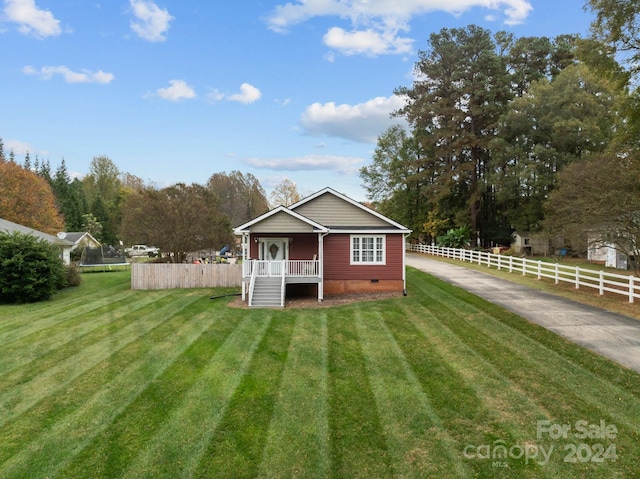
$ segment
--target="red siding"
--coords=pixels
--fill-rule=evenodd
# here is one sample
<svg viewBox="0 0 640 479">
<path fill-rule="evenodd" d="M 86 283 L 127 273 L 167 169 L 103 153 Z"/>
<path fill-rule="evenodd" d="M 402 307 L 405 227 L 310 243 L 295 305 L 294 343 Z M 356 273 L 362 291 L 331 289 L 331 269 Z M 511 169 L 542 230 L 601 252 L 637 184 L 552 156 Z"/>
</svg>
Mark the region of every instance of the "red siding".
<svg viewBox="0 0 640 479">
<path fill-rule="evenodd" d="M 324 280 L 401 280 L 403 276 L 403 265 L 402 261 L 403 255 L 404 239 L 402 234 L 386 234 L 386 265 L 350 265 L 350 234 L 330 234 L 324 237 Z M 293 239 L 289 246 L 289 259 L 312 259 L 314 255 L 318 255 L 318 247 L 317 234 L 273 234 L 250 235 L 251 258 L 256 259 L 258 255 L 258 245 L 255 241 L 255 237 L 288 237 Z"/>
<path fill-rule="evenodd" d="M 258 243 L 254 240 L 258 237 L 271 238 L 278 238 L 282 237 L 291 238 L 294 240 L 289 245 L 289 259 L 294 260 L 313 259 L 313 255 L 318 255 L 318 245 L 317 234 L 286 234 L 271 233 L 267 234 L 252 234 L 250 237 L 250 254 L 252 259 L 258 259 Z"/>
<path fill-rule="evenodd" d="M 386 234 L 386 265 L 350 265 L 350 234 L 331 234 L 324 238 L 324 280 L 369 280 L 373 279 L 384 280 L 398 280 L 403 278 L 402 264 L 404 240 L 402 234 Z"/>
</svg>

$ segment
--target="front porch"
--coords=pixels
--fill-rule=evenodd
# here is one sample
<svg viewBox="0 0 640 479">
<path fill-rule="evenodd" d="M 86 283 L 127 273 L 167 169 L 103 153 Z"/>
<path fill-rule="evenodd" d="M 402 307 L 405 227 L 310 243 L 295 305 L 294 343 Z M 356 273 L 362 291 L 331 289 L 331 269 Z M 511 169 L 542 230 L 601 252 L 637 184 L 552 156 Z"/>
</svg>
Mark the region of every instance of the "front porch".
<svg viewBox="0 0 640 479">
<path fill-rule="evenodd" d="M 322 277 L 320 261 L 315 259 L 307 260 L 247 260 L 243 262 L 242 281 L 242 297 L 243 301 L 248 298 L 249 307 L 284 307 L 286 286 L 288 284 L 297 283 L 318 284 L 318 301 L 322 300 Z"/>
</svg>

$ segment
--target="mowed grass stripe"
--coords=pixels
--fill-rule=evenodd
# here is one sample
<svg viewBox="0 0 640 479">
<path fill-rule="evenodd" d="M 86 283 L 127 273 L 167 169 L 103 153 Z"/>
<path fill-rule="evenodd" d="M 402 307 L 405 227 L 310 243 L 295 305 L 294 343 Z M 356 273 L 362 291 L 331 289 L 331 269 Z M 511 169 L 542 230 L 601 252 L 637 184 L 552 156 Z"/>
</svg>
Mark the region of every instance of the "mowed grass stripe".
<svg viewBox="0 0 640 479">
<path fill-rule="evenodd" d="M 528 397 L 533 411 L 525 417 L 529 424 L 528 439 L 536 440 L 536 419 L 548 419 L 555 423 L 572 424 L 581 419 L 597 425 L 601 419 L 619 428 L 618 450 L 633 449 L 633 444 L 640 438 L 636 419 L 639 415 L 640 400 L 637 395 L 638 375 L 618 367 L 618 373 L 629 378 L 626 389 L 618 380 L 612 381 L 596 371 L 609 371 L 608 365 L 601 368 L 600 364 L 609 361 L 540 327 L 445 283 L 433 279 L 433 288 L 426 287 L 425 279 L 418 283 L 423 292 L 419 301 L 432 312 L 437 320 L 490 365 L 492 369 L 510 380 L 510 388 L 515 389 Z M 633 466 L 631 458 L 622 456 L 618 461 L 621 468 L 631 470 Z M 555 466 L 558 470 L 570 468 L 558 454 Z M 456 295 L 449 301 L 445 296 L 449 294 Z M 470 298 L 468 304 L 463 300 L 468 294 Z M 512 328 L 511 324 L 519 324 L 519 329 Z M 499 405 L 492 410 L 502 411 Z"/>
<path fill-rule="evenodd" d="M 3 387 L 0 396 L 0 426 L 19 415 L 24 413 L 42 399 L 69 384 L 80 375 L 158 326 L 198 299 L 196 295 L 185 295 L 177 298 L 169 295 L 165 304 L 159 308 L 147 306 L 148 313 L 122 326 L 118 330 L 105 335 L 103 340 L 84 346 L 76 345 L 78 352 L 46 365 L 49 367 L 35 376 L 28 378 L 27 382 L 12 384 L 10 389 Z"/>
<path fill-rule="evenodd" d="M 329 417 L 332 476 L 348 478 L 379 478 L 392 477 L 393 473 L 385 436 L 377 410 L 375 399 L 355 323 L 355 314 L 361 307 L 366 308 L 367 304 L 333 309 L 329 318 Z"/>
<path fill-rule="evenodd" d="M 169 417 L 162 427 L 149 440 L 146 448 L 139 453 L 129 464 L 122 477 L 129 478 L 167 478 L 192 477 L 195 470 L 205 454 L 210 441 L 248 367 L 255 352 L 272 320 L 272 314 L 255 315 L 248 312 L 205 367 L 199 373 L 197 379 L 182 396 L 182 400 L 171 412 Z"/>
<path fill-rule="evenodd" d="M 499 469 L 494 468 L 491 461 L 481 461 L 464 457 L 464 449 L 468 444 L 474 447 L 488 445 L 492 447 L 499 441 L 508 447 L 525 444 L 534 444 L 536 439 L 535 419 L 544 413 L 535 400 L 519 389 L 517 385 L 504 376 L 490 363 L 470 349 L 458 336 L 452 333 L 434 316 L 413 304 L 406 308 L 400 308 L 401 315 L 385 315 L 385 320 L 401 347 L 411 355 L 414 366 L 422 378 L 428 375 L 430 371 L 421 369 L 423 363 L 421 345 L 428 342 L 442 362 L 447 364 L 458 374 L 458 380 L 471 390 L 478 405 L 478 411 L 472 422 L 462 416 L 458 418 L 450 416 L 443 426 L 457 441 L 457 446 L 452 452 L 474 469 L 473 477 L 500 477 Z M 559 469 L 556 464 L 551 463 L 541 468 L 532 460 L 530 464 L 509 459 L 509 473 L 534 477 L 557 477 Z"/>
<path fill-rule="evenodd" d="M 93 310 L 88 313 L 79 313 L 74 316 L 72 312 L 64 322 L 55 322 L 48 326 L 40 325 L 38 330 L 15 339 L 8 344 L 4 342 L 0 355 L 0 382 L 3 375 L 19 367 L 23 367 L 27 364 L 51 352 L 96 330 L 152 303 L 156 302 L 165 295 L 156 294 L 143 297 L 138 300 L 129 293 L 124 299 L 115 298 L 110 304 Z"/>
<path fill-rule="evenodd" d="M 213 304 L 204 298 L 181 312 L 182 319 L 178 322 L 172 319 L 173 329 L 180 328 L 180 322 L 201 321 L 206 330 L 182 352 L 164 372 L 153 380 L 143 392 L 106 428 L 79 454 L 59 473 L 59 477 L 94 479 L 120 477 L 136 456 L 146 449 L 153 438 L 182 403 L 185 395 L 197 380 L 202 372 L 209 364 L 216 353 L 239 324 L 240 319 L 232 313 L 233 309 L 225 307 L 223 303 Z M 165 323 L 166 330 L 170 329 L 171 323 Z M 148 338 L 157 343 L 161 338 Z M 167 330 L 167 337 L 174 333 Z"/>
<path fill-rule="evenodd" d="M 298 313 L 276 402 L 270 424 L 259 476 L 267 478 L 324 478 L 330 475 L 331 460 L 329 446 L 328 401 L 328 348 L 327 313 L 323 311 L 306 311 Z"/>
<path fill-rule="evenodd" d="M 449 328 L 462 338 L 469 337 L 468 344 L 481 355 L 491 359 L 495 367 L 509 370 L 513 379 L 518 378 L 517 383 L 531 393 L 542 387 L 557 394 L 545 396 L 544 409 L 548 411 L 550 419 L 569 420 L 579 414 L 592 414 L 606 411 L 604 418 L 630 429 L 635 427 L 635 421 L 629 422 L 628 417 L 640 417 L 640 403 L 634 394 L 611 383 L 608 378 L 596 376 L 591 368 L 585 368 L 584 364 L 576 364 L 572 359 L 565 356 L 565 352 L 579 348 L 585 357 L 591 356 L 596 363 L 602 360 L 595 354 L 548 331 L 542 331 L 540 326 L 529 324 L 531 331 L 538 331 L 548 337 L 554 344 L 545 344 L 511 327 L 507 322 L 519 322 L 526 321 L 496 306 L 490 305 L 496 311 L 493 315 L 459 299 L 442 301 L 431 296 L 434 301 L 430 308 L 440 311 L 446 317 Z M 612 407 L 610 397 L 621 398 Z M 568 400 L 573 405 L 569 408 L 562 407 Z M 584 384 L 589 384 L 588 391 L 584 390 Z M 576 408 L 581 402 L 583 407 Z M 500 351 L 499 357 L 494 353 Z M 432 289 L 429 294 L 434 294 Z"/>
<path fill-rule="evenodd" d="M 379 312 L 374 309 L 356 315 L 356 324 L 376 401 L 378 413 L 386 436 L 394 476 L 407 478 L 442 477 L 461 478 L 470 477 L 471 471 L 463 461 L 457 451 L 461 450 L 460 446 L 449 434 L 431 405 L 428 397 L 392 335 L 384 323 Z M 448 465 L 446 470 L 442 470 L 442 464 Z"/>
<path fill-rule="evenodd" d="M 124 368 L 108 383 L 99 385 L 93 395 L 67 415 L 62 417 L 45 429 L 32 441 L 26 444 L 0 467 L 0 477 L 8 478 L 56 477 L 58 471 L 68 463 L 119 415 L 134 400 L 206 330 L 215 319 L 205 313 L 200 314 L 182 322 L 182 327 L 176 328 L 165 340 L 153 344 L 134 361 Z"/>
<path fill-rule="evenodd" d="M 67 417 L 90 400 L 102 388 L 107 387 L 133 363 L 148 354 L 152 354 L 153 348 L 158 344 L 172 341 L 171 338 L 187 323 L 198 320 L 203 312 L 207 311 L 210 304 L 207 297 L 200 299 L 137 340 L 131 343 L 80 376 L 70 384 L 55 393 L 49 395 L 24 414 L 0 429 L 0 462 L 25 447 L 25 438 L 37 436 L 57 422 L 65 421 Z M 97 461 L 88 471 L 94 469 L 101 461 Z M 154 408 L 165 403 L 164 397 Z M 151 418 L 145 418 L 148 423 Z"/>
<path fill-rule="evenodd" d="M 66 289 L 58 292 L 48 301 L 33 303 L 26 305 L 0 305 L 0 335 L 23 324 L 29 324 L 35 320 L 44 319 L 57 315 L 66 315 L 67 310 L 87 307 L 86 311 L 90 310 L 92 303 L 115 297 L 130 290 L 129 282 L 123 281 L 123 278 L 129 278 L 131 274 L 116 273 L 105 280 L 105 276 L 93 278 L 89 275 L 82 275 L 82 287 Z"/>
<path fill-rule="evenodd" d="M 488 411 L 487 421 L 493 426 L 508 434 L 509 438 L 517 438 L 530 431 L 531 424 L 541 412 L 537 404 L 533 401 L 508 378 L 492 364 L 470 347 L 427 309 L 412 304 L 401 306 L 399 315 L 385 316 L 388 325 L 398 337 L 409 337 L 416 333 L 418 334 L 417 340 L 427 341 L 437 350 L 443 361 L 458 370 L 466 384 L 472 389 Z"/>
<path fill-rule="evenodd" d="M 234 394 L 214 435 L 193 476 L 204 478 L 252 478 L 257 476 L 267 440 L 268 429 L 273 413 L 285 364 L 287 360 L 289 346 L 294 327 L 296 314 L 279 311 L 258 347 L 242 380 Z"/>
<path fill-rule="evenodd" d="M 75 321 L 79 315 L 85 314 L 89 316 L 93 314 L 99 314 L 112 308 L 119 302 L 123 304 L 131 304 L 132 291 L 125 291 L 112 296 L 92 300 L 64 310 L 57 313 L 47 313 L 39 317 L 34 315 L 26 318 L 21 319 L 11 326 L 7 325 L 6 331 L 0 335 L 0 344 L 7 345 L 14 341 L 29 337 L 56 326 L 60 326 L 63 328 L 71 321 Z"/>
</svg>

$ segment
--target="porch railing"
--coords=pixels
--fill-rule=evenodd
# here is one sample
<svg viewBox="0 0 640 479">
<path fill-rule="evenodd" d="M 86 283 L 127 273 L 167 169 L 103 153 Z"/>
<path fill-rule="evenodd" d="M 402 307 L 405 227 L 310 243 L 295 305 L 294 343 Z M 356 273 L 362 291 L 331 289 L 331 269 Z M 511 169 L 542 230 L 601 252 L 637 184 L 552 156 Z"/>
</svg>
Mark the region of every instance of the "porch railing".
<svg viewBox="0 0 640 479">
<path fill-rule="evenodd" d="M 318 260 L 287 260 L 277 261 L 257 260 L 243 261 L 243 277 L 250 277 L 254 276 L 263 277 L 279 277 L 284 275 L 286 277 L 319 277 L 319 273 L 320 269 Z"/>
</svg>

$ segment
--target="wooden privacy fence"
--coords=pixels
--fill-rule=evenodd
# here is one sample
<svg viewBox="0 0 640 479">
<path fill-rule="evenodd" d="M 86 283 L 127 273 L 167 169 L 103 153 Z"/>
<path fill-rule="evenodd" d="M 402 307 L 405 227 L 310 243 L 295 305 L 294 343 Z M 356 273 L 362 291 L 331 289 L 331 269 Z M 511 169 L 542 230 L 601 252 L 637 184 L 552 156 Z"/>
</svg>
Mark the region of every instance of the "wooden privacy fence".
<svg viewBox="0 0 640 479">
<path fill-rule="evenodd" d="M 131 289 L 136 290 L 186 288 L 235 287 L 241 287 L 242 266 L 238 264 L 211 264 L 133 263 L 131 274 Z"/>
<path fill-rule="evenodd" d="M 520 273 L 524 276 L 528 274 L 534 276 L 538 279 L 545 278 L 553 279 L 556 285 L 561 281 L 574 284 L 576 289 L 583 287 L 597 289 L 602 296 L 605 291 L 628 297 L 629 303 L 634 303 L 634 298 L 640 298 L 640 279 L 632 275 L 618 274 L 566 265 L 518 257 L 508 256 L 479 251 L 423 245 L 407 245 L 407 250 L 459 260 L 513 272 Z"/>
</svg>

